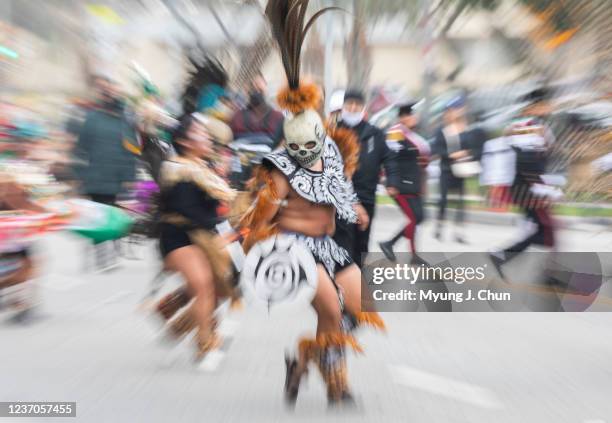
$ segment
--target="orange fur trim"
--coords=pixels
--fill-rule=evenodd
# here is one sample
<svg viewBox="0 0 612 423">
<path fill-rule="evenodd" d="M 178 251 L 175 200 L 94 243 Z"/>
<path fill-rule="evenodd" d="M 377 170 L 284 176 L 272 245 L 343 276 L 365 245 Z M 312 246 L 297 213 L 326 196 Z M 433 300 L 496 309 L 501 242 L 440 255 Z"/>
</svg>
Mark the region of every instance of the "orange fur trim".
<svg viewBox="0 0 612 423">
<path fill-rule="evenodd" d="M 295 114 L 302 112 L 305 110 L 310 109 L 316 110 L 319 106 L 321 98 L 321 93 L 319 88 L 316 84 L 308 83 L 301 83 L 297 89 L 292 89 L 287 86 L 280 91 L 277 96 L 277 102 L 279 106 Z"/>
<path fill-rule="evenodd" d="M 356 319 L 360 326 L 366 324 L 374 328 L 378 329 L 382 331 L 386 331 L 386 326 L 383 320 L 377 312 L 360 312 L 356 314 Z"/>
<path fill-rule="evenodd" d="M 230 309 L 233 310 L 242 310 L 244 309 L 244 305 L 241 298 L 233 297 L 231 299 L 230 305 Z"/>
<path fill-rule="evenodd" d="M 250 191 L 257 192 L 256 202 L 251 205 L 240 221 L 241 226 L 250 229 L 252 233 L 256 226 L 261 222 L 266 211 L 278 198 L 275 184 L 271 174 L 271 170 L 262 166 L 260 166 L 255 172 L 252 179 L 248 183 Z"/>
<path fill-rule="evenodd" d="M 255 172 L 255 173 L 249 184 L 250 191 L 257 192 L 257 196 L 255 201 L 240 220 L 241 227 L 249 229 L 243 244 L 243 249 L 247 252 L 254 244 L 279 232 L 275 225 L 265 220 L 265 215 L 278 199 L 278 196 L 275 183 L 271 175 L 271 170 L 261 165 Z"/>
<path fill-rule="evenodd" d="M 362 353 L 363 349 L 357 341 L 352 335 L 341 333 L 326 333 L 317 336 L 315 339 L 311 338 L 302 338 L 298 343 L 298 349 L 302 358 L 303 356 L 306 360 L 313 359 L 320 350 L 330 347 L 351 347 L 355 352 Z"/>
<path fill-rule="evenodd" d="M 281 232 L 275 225 L 270 225 L 270 226 L 253 231 L 250 232 L 243 242 L 242 246 L 245 253 L 248 253 L 251 248 L 258 242 L 265 239 L 269 238 Z"/>
<path fill-rule="evenodd" d="M 314 359 L 318 350 L 318 346 L 315 339 L 309 338 L 299 339 L 298 345 L 299 357 L 307 361 Z"/>
<path fill-rule="evenodd" d="M 357 134 L 351 129 L 339 127 L 334 125 L 328 129 L 328 135 L 334 140 L 338 147 L 343 158 L 344 163 L 345 175 L 351 179 L 358 166 L 360 147 Z"/>
</svg>

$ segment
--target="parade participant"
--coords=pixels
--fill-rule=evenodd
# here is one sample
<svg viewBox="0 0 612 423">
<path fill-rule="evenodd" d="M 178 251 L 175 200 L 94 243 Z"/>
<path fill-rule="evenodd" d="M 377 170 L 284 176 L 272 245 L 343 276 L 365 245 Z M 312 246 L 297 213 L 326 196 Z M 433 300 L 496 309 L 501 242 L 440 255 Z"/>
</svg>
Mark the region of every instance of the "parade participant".
<svg viewBox="0 0 612 423">
<path fill-rule="evenodd" d="M 236 139 L 259 136 L 264 136 L 268 138 L 272 141 L 271 148 L 276 148 L 282 140 L 282 126 L 284 118 L 281 112 L 274 109 L 267 103 L 266 98 L 267 84 L 262 75 L 257 75 L 252 82 L 248 95 L 248 103 L 245 108 L 237 111 L 233 116 L 231 120 L 230 125 Z"/>
<path fill-rule="evenodd" d="M 327 121 L 329 126 L 336 126 L 341 119 L 341 114 L 344 102 L 345 90 L 339 90 L 334 92 L 333 92 L 329 99 L 328 105 L 329 113 Z"/>
<path fill-rule="evenodd" d="M 214 101 L 210 107 L 206 108 L 206 113 L 197 113 L 198 121 L 205 126 L 210 142 L 210 148 L 207 154 L 202 159 L 210 169 L 227 182 L 229 167 L 228 146 L 233 138 L 232 131 L 226 123 L 208 114 L 213 111 Z M 208 85 L 219 86 L 226 86 L 228 77 L 224 69 L 219 62 L 210 56 L 206 56 L 203 60 L 197 60 L 192 57 L 188 58 L 194 67 L 183 94 L 182 102 L 184 110 L 192 111 L 197 108 L 196 102 L 198 94 Z M 183 307 L 192 299 L 188 289 L 181 287 L 160 299 L 155 306 L 155 310 L 165 321 L 169 321 Z M 219 222 L 226 217 L 232 224 L 236 222 L 249 205 L 240 200 L 246 196 L 237 194 L 232 202 L 221 202 L 215 211 Z M 179 338 L 197 326 L 192 313 L 186 310 L 169 325 L 171 334 Z M 159 282 L 166 272 L 162 271 L 155 280 L 152 293 L 157 292 Z M 234 296 L 232 300 L 237 300 Z"/>
<path fill-rule="evenodd" d="M 440 158 L 439 201 L 438 208 L 437 225 L 434 236 L 438 241 L 442 240 L 443 225 L 446 217 L 447 199 L 449 191 L 457 192 L 458 196 L 456 216 L 455 236 L 454 240 L 459 243 L 467 243 L 463 234 L 464 212 L 465 178 L 479 174 L 479 164 L 475 160 L 476 150 L 485 139 L 483 132 L 477 129 L 469 130 L 465 99 L 461 96 L 457 96 L 449 101 L 444 112 L 442 127 L 437 131 L 432 146 L 432 153 Z"/>
<path fill-rule="evenodd" d="M 203 159 L 212 153 L 212 144 L 206 125 L 206 117 L 196 114 L 184 116 L 173 135 L 173 143 L 177 156 L 166 161 L 162 165 L 160 183 L 161 192 L 160 207 L 160 248 L 164 261 L 165 269 L 180 273 L 186 281 L 187 289 L 174 292 L 180 301 L 172 303 L 174 307 L 169 313 L 162 303 L 161 308 L 165 317 L 169 319 L 193 297 L 193 302 L 184 312 L 170 322 L 170 331 L 179 338 L 196 328 L 197 351 L 196 358 L 201 360 L 220 347 L 221 341 L 215 330 L 216 323 L 213 314 L 219 298 L 229 297 L 232 292 L 227 280 L 230 273 L 230 260 L 224 249 L 224 241 L 213 231 L 220 220 L 217 211 L 221 203 L 233 200 L 235 193 L 211 168 Z"/>
<path fill-rule="evenodd" d="M 83 183 L 83 191 L 94 201 L 110 205 L 114 203 L 125 182 L 130 182 L 134 180 L 135 167 L 136 163 L 134 155 L 126 147 L 126 140 L 132 141 L 135 137 L 135 129 L 125 117 L 125 103 L 121 97 L 116 83 L 106 77 L 98 76 L 96 80 L 97 100 L 94 106 L 89 109 L 79 135 L 75 149 L 75 153 L 78 158 L 84 160 L 87 166 L 79 172 Z"/>
<path fill-rule="evenodd" d="M 353 224 L 338 220 L 336 224 L 336 231 L 335 240 L 348 251 L 355 263 L 361 267 L 364 255 L 369 251 L 369 243 L 371 224 L 374 219 L 377 187 L 383 165 L 385 170 L 387 191 L 389 195 L 394 196 L 398 193 L 398 171 L 393 152 L 386 145 L 384 132 L 369 123 L 365 119 L 365 98 L 362 92 L 350 90 L 344 94 L 344 102 L 339 117 L 338 127 L 351 129 L 358 135 L 360 150 L 359 160 L 352 182 L 360 204 L 359 211 L 359 224 Z"/>
<path fill-rule="evenodd" d="M 202 58 L 191 57 L 187 58 L 193 67 L 188 76 L 188 80 L 182 95 L 182 106 L 184 115 L 190 114 L 194 112 L 207 112 L 210 108 L 211 112 L 220 103 L 220 99 L 226 95 L 226 88 L 228 81 L 228 76 L 225 70 L 219 61 L 209 55 Z"/>
<path fill-rule="evenodd" d="M 331 236 L 334 232 L 335 216 L 350 222 L 356 222 L 354 194 L 340 151 L 354 154 L 356 149 L 342 144 L 350 142 L 350 138 L 337 139 L 338 145 L 327 136 L 322 120 L 315 110 L 319 106 L 320 92 L 318 87 L 301 82 L 299 77 L 301 45 L 305 35 L 304 22 L 308 1 L 292 0 L 269 0 L 265 13 L 271 23 L 273 34 L 279 46 L 289 85 L 278 94 L 278 104 L 292 113 L 285 121 L 283 127 L 286 149 L 266 156 L 253 178 L 252 187 L 257 193 L 255 202 L 242 219 L 243 226 L 251 229 L 243 245 L 247 251 L 256 243 L 278 234 L 291 234 L 309 250 L 317 263 L 318 284 L 312 304 L 318 319 L 316 336 L 299 340 L 297 358 L 286 357 L 285 399 L 290 406 L 296 403 L 301 378 L 307 371 L 309 362 L 316 364 L 327 386 L 329 404 L 353 403 L 348 384 L 345 347 L 360 348 L 350 332 L 361 323 L 369 323 L 383 328 L 382 320 L 374 313 L 361 313 L 361 277 L 348 252 L 336 244 Z"/>
<path fill-rule="evenodd" d="M 232 163 L 231 184 L 239 191 L 235 209 L 245 211 L 250 204 L 250 198 L 245 186 L 252 175 L 253 168 L 260 160 L 262 156 L 278 147 L 282 140 L 282 130 L 284 117 L 282 113 L 272 107 L 267 101 L 267 83 L 261 74 L 257 74 L 250 83 L 248 90 L 248 102 L 245 107 L 235 112 L 229 124 L 233 132 L 236 142 L 232 145 L 235 154 Z"/>
<path fill-rule="evenodd" d="M 131 149 L 136 138 L 135 127 L 126 118 L 124 102 L 119 93 L 118 85 L 107 77 L 99 76 L 96 79 L 97 100 L 94 106 L 88 110 L 85 120 L 80 130 L 74 153 L 82 164 L 75 170 L 82 183 L 82 191 L 94 201 L 111 206 L 115 204 L 118 194 L 124 189 L 124 185 L 135 180 L 136 159 L 134 153 Z M 116 249 L 104 243 L 94 245 L 98 269 L 107 270 L 117 265 L 117 258 Z"/>
<path fill-rule="evenodd" d="M 547 161 L 550 149 L 554 143 L 555 139 L 545 120 L 552 111 L 549 89 L 539 88 L 526 95 L 524 100 L 530 102 L 523 111 L 522 118 L 515 122 L 508 128 L 506 136 L 515 153 L 515 175 L 511 190 L 512 200 L 521 210 L 528 221 L 532 223 L 533 229 L 524 238 L 499 252 L 492 253 L 491 258 L 496 267 L 501 271 L 501 266 L 534 244 L 542 245 L 551 248 L 554 252 L 555 244 L 555 230 L 551 210 L 552 202 L 561 195 L 560 189 L 547 184 Z"/>
<path fill-rule="evenodd" d="M 514 179 L 515 169 L 515 152 L 508 143 L 508 137 L 502 136 L 488 140 L 484 143 L 481 160 L 482 170 L 480 177 L 480 186 L 489 188 L 486 202 L 490 210 L 501 211 L 506 211 L 511 202 L 510 189 Z"/>
<path fill-rule="evenodd" d="M 418 117 L 414 109 L 415 103 L 408 103 L 399 106 L 399 123 L 390 128 L 387 134 L 387 143 L 392 151 L 396 151 L 400 182 L 398 192 L 393 198 L 409 220 L 408 224 L 390 240 L 379 244 L 382 251 L 389 260 L 396 261 L 396 257 L 393 251 L 393 247 L 397 241 L 403 237 L 408 239 L 412 255 L 412 262 L 419 263 L 415 243 L 416 226 L 421 223 L 424 217 L 423 204 L 423 197 L 427 180 L 426 169 L 429 159 L 430 149 L 427 141 L 414 131 L 418 123 Z"/>
</svg>

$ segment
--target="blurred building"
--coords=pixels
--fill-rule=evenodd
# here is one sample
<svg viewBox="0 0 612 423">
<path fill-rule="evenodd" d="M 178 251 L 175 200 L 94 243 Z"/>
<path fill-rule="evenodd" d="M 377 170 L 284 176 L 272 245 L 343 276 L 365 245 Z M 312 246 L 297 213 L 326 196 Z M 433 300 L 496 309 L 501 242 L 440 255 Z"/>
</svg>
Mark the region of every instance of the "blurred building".
<svg viewBox="0 0 612 423">
<path fill-rule="evenodd" d="M 3 0 L 0 4 L 1 44 L 18 53 L 18 58 L 0 58 L 0 76 L 3 90 L 48 92 L 85 93 L 91 73 L 105 73 L 119 79 L 128 90 L 134 76 L 129 66 L 133 60 L 149 72 L 153 81 L 166 93 L 174 95 L 184 80 L 185 53 L 197 43 L 225 59 L 231 73 L 239 73 L 243 55 L 250 54 L 262 55 L 264 73 L 270 81 L 272 89 L 284 83 L 280 60 L 269 42 L 259 45 L 268 30 L 256 1 L 252 7 L 228 1 L 185 0 L 173 2 L 161 0 L 101 0 L 97 1 L 59 0 L 33 1 Z M 430 53 L 435 64 L 433 91 L 440 92 L 458 86 L 473 89 L 506 85 L 555 64 L 556 77 L 579 77 L 594 68 L 594 54 L 584 54 L 596 50 L 596 43 L 591 32 L 582 31 L 558 51 L 556 61 L 549 52 L 538 53 L 532 36 L 542 22 L 511 0 L 507 0 L 494 12 L 475 12 L 462 15 L 446 35 L 434 44 Z M 416 30 L 408 15 L 399 13 L 391 17 L 383 16 L 366 25 L 366 35 L 372 66 L 370 84 L 402 87 L 412 93 L 418 93 L 423 85 L 424 61 L 423 27 Z M 322 19 L 310 36 L 305 57 L 305 71 L 321 79 L 322 50 L 326 42 L 334 43 L 331 66 L 333 86 L 344 87 L 347 83 L 345 41 L 351 29 L 350 14 L 332 11 L 332 26 Z M 576 60 L 558 60 L 569 55 Z"/>
</svg>

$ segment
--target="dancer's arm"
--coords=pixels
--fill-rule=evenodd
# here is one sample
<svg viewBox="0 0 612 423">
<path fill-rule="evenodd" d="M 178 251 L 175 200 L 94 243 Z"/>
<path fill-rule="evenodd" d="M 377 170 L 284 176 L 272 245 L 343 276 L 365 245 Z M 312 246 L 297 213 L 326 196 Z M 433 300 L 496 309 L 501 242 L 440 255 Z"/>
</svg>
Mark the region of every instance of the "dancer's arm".
<svg viewBox="0 0 612 423">
<path fill-rule="evenodd" d="M 286 199 L 289 193 L 290 188 L 288 182 L 283 174 L 279 170 L 261 167 L 256 171 L 252 185 L 252 189 L 257 191 L 255 200 L 253 204 L 242 218 L 240 222 L 241 226 L 249 231 L 245 239 L 243 246 L 246 251 L 257 242 L 270 236 L 276 233 L 277 229 L 273 221 L 283 203 Z"/>
<path fill-rule="evenodd" d="M 261 217 L 258 221 L 262 224 L 268 224 L 272 222 L 289 193 L 290 188 L 287 179 L 281 172 L 274 168 L 270 173 L 271 185 L 269 180 L 267 186 L 262 187 L 257 196 L 256 203 L 261 202 L 260 206 L 262 210 Z"/>
</svg>

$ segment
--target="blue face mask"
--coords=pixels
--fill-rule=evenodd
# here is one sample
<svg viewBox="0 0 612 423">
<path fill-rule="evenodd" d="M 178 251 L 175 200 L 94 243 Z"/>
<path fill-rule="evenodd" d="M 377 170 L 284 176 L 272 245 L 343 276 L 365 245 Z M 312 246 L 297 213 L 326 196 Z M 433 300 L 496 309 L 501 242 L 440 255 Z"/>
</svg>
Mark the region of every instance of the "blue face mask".
<svg viewBox="0 0 612 423">
<path fill-rule="evenodd" d="M 343 109 L 341 112 L 341 118 L 343 122 L 347 125 L 351 127 L 357 126 L 361 121 L 362 123 L 365 113 L 364 109 L 358 112 L 349 112 Z"/>
</svg>

